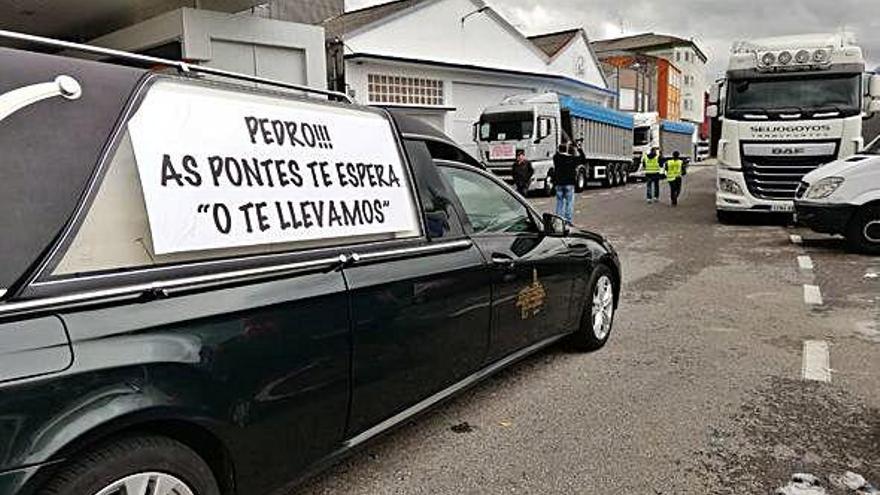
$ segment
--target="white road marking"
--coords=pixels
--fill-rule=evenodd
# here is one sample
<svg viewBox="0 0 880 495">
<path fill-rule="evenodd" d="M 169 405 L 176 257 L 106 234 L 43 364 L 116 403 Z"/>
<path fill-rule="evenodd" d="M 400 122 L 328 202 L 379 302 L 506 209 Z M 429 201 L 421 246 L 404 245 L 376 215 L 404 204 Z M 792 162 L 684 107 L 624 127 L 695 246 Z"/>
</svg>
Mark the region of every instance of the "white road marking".
<svg viewBox="0 0 880 495">
<path fill-rule="evenodd" d="M 790 235 L 790 242 L 794 244 L 802 244 L 803 241 L 801 236 L 799 235 Z"/>
<path fill-rule="evenodd" d="M 830 354 L 828 342 L 824 341 L 805 341 L 803 348 L 802 379 L 807 380 L 819 381 L 827 383 L 831 383 Z"/>
<path fill-rule="evenodd" d="M 823 301 L 821 293 L 819 286 L 814 285 L 810 285 L 804 284 L 804 300 L 807 305 L 812 305 L 819 306 L 823 305 Z"/>
<path fill-rule="evenodd" d="M 797 257 L 798 263 L 800 269 L 806 271 L 811 271 L 815 268 L 812 259 L 808 256 L 804 255 Z"/>
</svg>

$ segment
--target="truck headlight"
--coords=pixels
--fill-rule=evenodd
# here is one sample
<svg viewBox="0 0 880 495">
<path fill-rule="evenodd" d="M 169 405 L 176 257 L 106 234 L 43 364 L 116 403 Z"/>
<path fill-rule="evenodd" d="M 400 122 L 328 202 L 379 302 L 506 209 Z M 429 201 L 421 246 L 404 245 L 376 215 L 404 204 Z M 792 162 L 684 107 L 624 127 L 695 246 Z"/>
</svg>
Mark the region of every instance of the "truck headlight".
<svg viewBox="0 0 880 495">
<path fill-rule="evenodd" d="M 840 177 L 825 177 L 809 187 L 804 195 L 805 199 L 820 199 L 827 198 L 837 190 L 844 181 L 844 178 Z"/>
<path fill-rule="evenodd" d="M 720 191 L 729 194 L 739 196 L 743 195 L 742 189 L 738 183 L 733 180 L 726 178 L 719 178 L 719 184 L 718 184 Z"/>
</svg>

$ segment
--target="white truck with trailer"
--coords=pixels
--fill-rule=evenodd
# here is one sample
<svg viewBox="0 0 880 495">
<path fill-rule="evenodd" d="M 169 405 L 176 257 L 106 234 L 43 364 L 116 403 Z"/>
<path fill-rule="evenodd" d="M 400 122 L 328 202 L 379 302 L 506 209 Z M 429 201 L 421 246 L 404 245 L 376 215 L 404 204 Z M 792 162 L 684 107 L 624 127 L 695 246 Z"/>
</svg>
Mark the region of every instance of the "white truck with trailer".
<svg viewBox="0 0 880 495">
<path fill-rule="evenodd" d="M 880 109 L 880 77 L 866 74 L 862 51 L 847 34 L 807 35 L 771 38 L 734 43 L 725 80 L 714 86 L 710 98 L 709 117 L 721 117 L 721 137 L 719 141 L 716 204 L 718 220 L 724 223 L 740 212 L 772 212 L 793 213 L 795 193 L 804 176 L 824 164 L 855 154 L 863 148 L 862 119 Z"/>
<path fill-rule="evenodd" d="M 880 254 L 880 138 L 876 138 L 862 153 L 820 167 L 804 176 L 796 193 L 795 203 L 798 221 L 818 232 L 844 235 L 852 250 L 873 254 Z"/>
<path fill-rule="evenodd" d="M 642 156 L 648 153 L 653 148 L 659 148 L 665 157 L 669 157 L 677 150 L 686 164 L 694 160 L 694 150 L 693 137 L 696 129 L 694 125 L 686 122 L 676 122 L 660 119 L 658 112 L 642 112 L 633 114 L 634 125 L 633 136 L 633 158 L 630 175 L 636 178 L 644 178 L 644 170 L 642 164 Z"/>
<path fill-rule="evenodd" d="M 591 182 L 599 182 L 606 186 L 618 186 L 627 182 L 629 165 L 631 161 L 633 120 L 631 115 L 571 97 L 548 93 L 510 96 L 497 105 L 484 109 L 475 127 L 474 137 L 479 149 L 479 157 L 489 169 L 507 181 L 512 181 L 512 166 L 517 150 L 524 150 L 535 171 L 529 190 L 538 190 L 548 195 L 554 192 L 553 156 L 561 143 L 581 140 L 587 163 L 579 168 L 576 187 L 580 192 Z"/>
</svg>

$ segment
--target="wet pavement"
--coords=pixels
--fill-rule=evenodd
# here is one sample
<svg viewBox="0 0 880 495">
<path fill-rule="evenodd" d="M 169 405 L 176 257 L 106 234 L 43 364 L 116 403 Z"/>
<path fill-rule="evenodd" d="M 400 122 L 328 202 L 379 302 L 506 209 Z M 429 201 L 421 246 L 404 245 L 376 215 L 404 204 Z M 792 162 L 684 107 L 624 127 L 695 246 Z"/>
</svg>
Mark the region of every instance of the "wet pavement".
<svg viewBox="0 0 880 495">
<path fill-rule="evenodd" d="M 590 190 L 577 196 L 575 224 L 607 234 L 620 253 L 625 269 L 622 299 L 610 343 L 600 352 L 579 355 L 560 345 L 529 358 L 369 445 L 290 493 L 315 494 L 492 494 L 499 493 L 670 494 L 691 493 L 749 494 L 872 493 L 844 487 L 841 481 L 847 472 L 864 478 L 866 485 L 880 485 L 880 277 L 880 259 L 848 253 L 840 240 L 778 223 L 718 225 L 714 211 L 714 168 L 700 165 L 686 177 L 680 207 L 670 208 L 666 187 L 660 204 L 647 205 L 642 185 Z M 540 210 L 553 211 L 553 199 L 531 198 Z M 822 304 L 808 304 L 806 293 L 817 289 Z M 808 256 L 813 269 L 803 269 L 797 258 Z M 792 243 L 791 235 L 802 236 L 801 244 Z"/>
</svg>

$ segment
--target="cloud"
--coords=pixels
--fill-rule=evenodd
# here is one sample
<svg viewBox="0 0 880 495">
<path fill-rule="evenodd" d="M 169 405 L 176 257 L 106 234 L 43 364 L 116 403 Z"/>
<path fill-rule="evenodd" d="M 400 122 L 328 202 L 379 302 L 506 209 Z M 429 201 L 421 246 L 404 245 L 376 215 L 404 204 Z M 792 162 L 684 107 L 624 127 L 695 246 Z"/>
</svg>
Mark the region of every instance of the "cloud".
<svg viewBox="0 0 880 495">
<path fill-rule="evenodd" d="M 584 27 L 593 40 L 652 31 L 694 39 L 710 59 L 709 66 L 710 77 L 723 73 L 731 44 L 736 40 L 779 35 L 824 32 L 836 32 L 846 29 L 855 33 L 869 60 L 870 68 L 880 66 L 880 1 L 876 0 L 741 0 L 733 1 L 711 0 L 515 0 L 486 0 L 497 10 L 527 35 L 536 34 L 575 27 Z M 384 2 L 380 0 L 346 0 L 346 5 L 350 10 Z"/>
</svg>

